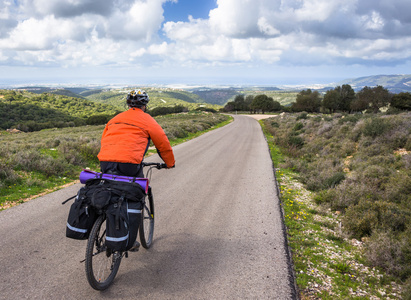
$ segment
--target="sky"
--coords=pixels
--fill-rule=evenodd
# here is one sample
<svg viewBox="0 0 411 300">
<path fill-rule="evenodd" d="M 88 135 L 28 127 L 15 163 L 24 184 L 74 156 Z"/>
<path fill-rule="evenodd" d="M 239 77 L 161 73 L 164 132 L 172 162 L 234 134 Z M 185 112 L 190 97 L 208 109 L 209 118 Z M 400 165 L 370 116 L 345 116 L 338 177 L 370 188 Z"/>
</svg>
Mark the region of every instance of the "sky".
<svg viewBox="0 0 411 300">
<path fill-rule="evenodd" d="M 411 0 L 405 0 L 56 0 L 0 0 L 0 86 L 10 84 L 166 84 L 269 85 L 324 84 L 338 82 L 345 79 L 374 75 L 411 74 Z"/>
</svg>

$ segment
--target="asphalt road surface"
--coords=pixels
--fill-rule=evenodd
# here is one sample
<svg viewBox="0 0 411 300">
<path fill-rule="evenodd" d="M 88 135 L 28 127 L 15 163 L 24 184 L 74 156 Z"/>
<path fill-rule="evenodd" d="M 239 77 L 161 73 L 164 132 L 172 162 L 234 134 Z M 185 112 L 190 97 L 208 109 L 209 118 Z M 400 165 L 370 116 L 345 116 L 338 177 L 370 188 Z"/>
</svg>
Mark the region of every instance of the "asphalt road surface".
<svg viewBox="0 0 411 300">
<path fill-rule="evenodd" d="M 273 171 L 267 144 L 257 121 L 247 116 L 235 116 L 233 123 L 175 147 L 176 168 L 169 170 L 154 170 L 151 183 L 155 199 L 156 217 L 154 242 L 150 250 L 143 249 L 123 259 L 115 281 L 108 290 L 101 292 L 93 290 L 87 282 L 84 263 L 79 263 L 85 256 L 86 241 L 71 240 L 65 237 L 65 226 L 71 202 L 61 206 L 62 201 L 75 194 L 81 185 L 77 184 L 0 212 L 0 299 L 219 299 L 296 299 L 293 279 L 284 235 L 284 231 Z M 152 156 L 147 161 L 159 161 L 158 156 Z"/>
</svg>

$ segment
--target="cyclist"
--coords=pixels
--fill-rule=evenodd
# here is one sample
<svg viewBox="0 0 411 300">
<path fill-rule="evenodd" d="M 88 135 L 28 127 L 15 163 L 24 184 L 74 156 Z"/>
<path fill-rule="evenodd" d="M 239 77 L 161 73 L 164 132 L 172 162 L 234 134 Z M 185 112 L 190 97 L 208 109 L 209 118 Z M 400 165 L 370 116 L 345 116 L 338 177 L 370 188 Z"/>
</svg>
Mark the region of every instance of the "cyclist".
<svg viewBox="0 0 411 300">
<path fill-rule="evenodd" d="M 103 132 L 101 140 L 101 148 L 98 157 L 102 172 L 135 177 L 144 177 L 142 163 L 144 157 L 152 140 L 156 148 L 159 155 L 169 168 L 175 167 L 175 162 L 174 155 L 168 139 L 162 128 L 149 114 L 145 113 L 147 105 L 149 101 L 149 97 L 145 91 L 137 90 L 133 90 L 127 96 L 127 100 L 128 110 L 117 115 L 107 123 Z M 136 241 L 133 247 L 128 251 L 138 251 L 140 244 Z"/>
<path fill-rule="evenodd" d="M 133 90 L 127 96 L 127 100 L 128 110 L 117 115 L 107 123 L 103 132 L 101 142 L 101 148 L 98 157 L 102 172 L 137 177 L 144 177 L 141 164 L 152 139 L 159 155 L 166 164 L 168 168 L 174 167 L 175 163 L 174 155 L 169 140 L 161 127 L 149 114 L 145 113 L 149 98 L 146 92 L 141 90 Z"/>
</svg>

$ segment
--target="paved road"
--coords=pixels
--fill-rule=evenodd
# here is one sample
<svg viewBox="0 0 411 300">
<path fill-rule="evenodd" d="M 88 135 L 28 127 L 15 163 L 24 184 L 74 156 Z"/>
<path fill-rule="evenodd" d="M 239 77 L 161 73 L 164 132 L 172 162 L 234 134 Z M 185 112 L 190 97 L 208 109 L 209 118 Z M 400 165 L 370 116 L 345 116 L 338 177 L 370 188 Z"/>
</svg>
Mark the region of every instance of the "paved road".
<svg viewBox="0 0 411 300">
<path fill-rule="evenodd" d="M 85 277 L 84 264 L 78 262 L 84 258 L 86 242 L 73 240 L 65 238 L 65 224 L 70 204 L 62 206 L 61 202 L 75 193 L 81 185 L 74 185 L 28 202 L 0 213 L 0 299 L 238 299 L 295 299 L 295 295 L 285 243 L 284 234 L 273 172 L 267 145 L 257 121 L 246 116 L 235 116 L 235 122 L 174 148 L 178 167 L 171 170 L 153 170 L 152 184 L 156 206 L 156 217 L 155 240 L 150 250 L 141 249 L 138 253 L 131 253 L 128 259 L 123 260 L 114 283 L 107 291 L 97 292 L 89 286 Z M 153 161 L 159 158 L 152 156 L 148 160 Z"/>
</svg>

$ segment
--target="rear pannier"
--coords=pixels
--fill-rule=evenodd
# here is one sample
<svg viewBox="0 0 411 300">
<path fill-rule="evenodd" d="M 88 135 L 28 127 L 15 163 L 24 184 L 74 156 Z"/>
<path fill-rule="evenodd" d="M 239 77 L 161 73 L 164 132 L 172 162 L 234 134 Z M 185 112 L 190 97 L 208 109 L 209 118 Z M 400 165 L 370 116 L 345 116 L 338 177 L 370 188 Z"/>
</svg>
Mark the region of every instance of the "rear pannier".
<svg viewBox="0 0 411 300">
<path fill-rule="evenodd" d="M 121 199 L 116 203 L 110 204 L 106 212 L 106 246 L 114 251 L 126 251 L 132 247 L 136 239 L 141 218 L 141 210 L 143 206 L 143 202 L 135 202 L 125 201 Z"/>
<path fill-rule="evenodd" d="M 77 195 L 73 204 L 71 205 L 68 217 L 66 228 L 66 237 L 80 240 L 87 239 L 90 233 L 92 227 L 97 217 L 95 210 L 90 206 L 90 199 L 87 198 L 85 189 L 84 187 L 79 190 Z"/>
<path fill-rule="evenodd" d="M 138 183 L 121 182 L 112 180 L 98 179 L 89 179 L 84 186 L 79 191 L 74 202 L 70 208 L 66 229 L 66 237 L 76 239 L 87 239 L 97 216 L 106 210 L 107 222 L 107 226 L 110 230 L 110 236 L 107 231 L 107 243 L 110 243 L 109 238 L 113 238 L 113 250 L 125 250 L 130 248 L 134 242 L 136 238 L 142 207 L 145 195 L 144 189 Z M 115 243 L 115 239 L 124 239 L 123 245 L 119 240 Z M 123 235 L 127 230 L 127 234 Z"/>
</svg>

